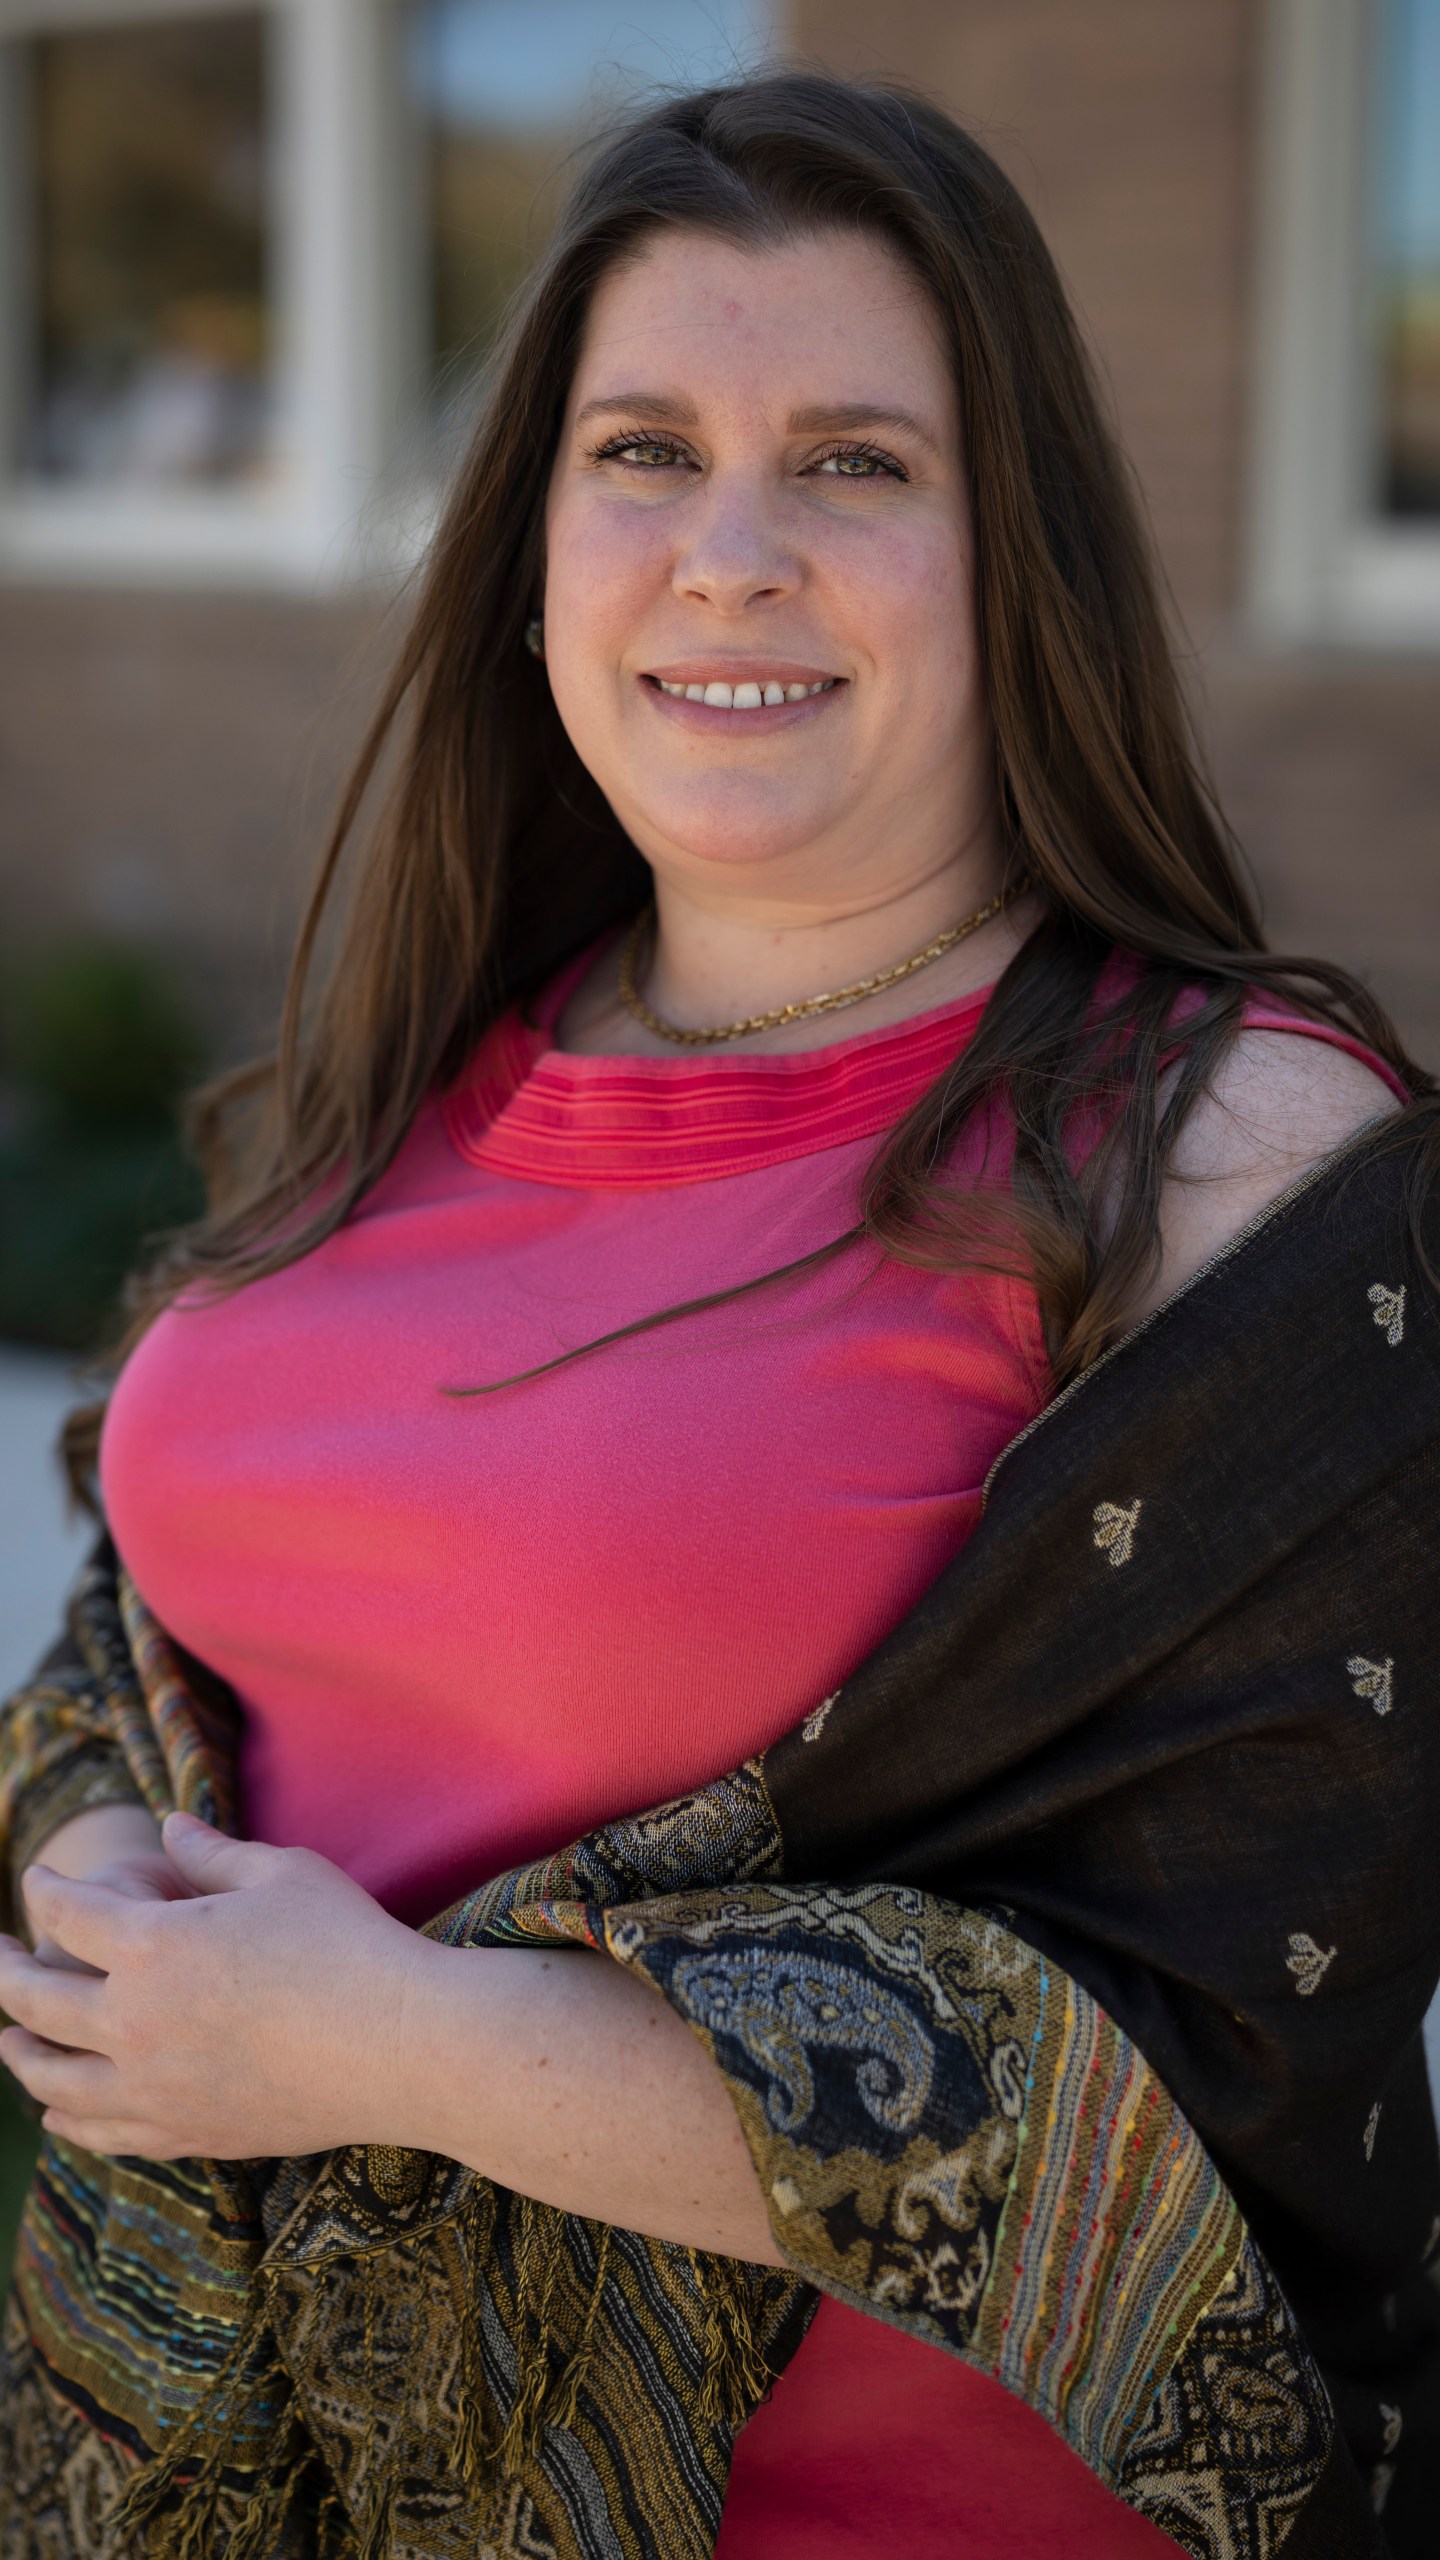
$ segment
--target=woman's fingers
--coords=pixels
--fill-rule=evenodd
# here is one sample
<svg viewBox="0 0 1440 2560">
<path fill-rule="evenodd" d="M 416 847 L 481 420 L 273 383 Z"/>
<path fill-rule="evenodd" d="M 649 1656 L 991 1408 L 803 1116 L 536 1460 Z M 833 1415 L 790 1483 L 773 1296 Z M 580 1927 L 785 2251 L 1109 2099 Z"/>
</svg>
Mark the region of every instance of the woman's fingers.
<svg viewBox="0 0 1440 2560">
<path fill-rule="evenodd" d="M 111 2116 L 116 2105 L 118 2074 L 111 2060 L 94 2052 L 66 2050 L 20 2026 L 10 2026 L 0 2036 L 0 2057 L 33 2099 L 45 2107 L 60 2107 L 68 2114 L 83 2117 Z"/>
<path fill-rule="evenodd" d="M 103 1979 L 103 1969 L 85 1964 L 78 1958 L 70 1955 L 51 1938 L 42 1934 L 36 1936 L 32 1950 L 35 1960 L 44 1967 L 67 1970 Z"/>
<path fill-rule="evenodd" d="M 66 1879 L 39 1863 L 27 1869 L 21 1883 L 33 1935 L 45 1934 L 67 1953 L 106 1971 L 115 1951 L 133 1932 L 138 1916 L 147 1915 L 154 1906 L 137 1902 L 106 1887 Z"/>
<path fill-rule="evenodd" d="M 47 2109 L 41 2119 L 45 2132 L 84 2150 L 111 2157 L 167 2159 L 184 2156 L 167 2145 L 152 2127 L 114 2119 L 73 2117 L 60 2109 Z"/>
<path fill-rule="evenodd" d="M 0 1935 L 0 2010 L 18 2025 L 55 2044 L 92 2050 L 103 2050 L 101 2027 L 105 1978 L 93 1972 L 82 1972 L 29 1953 L 15 1940 Z"/>
</svg>

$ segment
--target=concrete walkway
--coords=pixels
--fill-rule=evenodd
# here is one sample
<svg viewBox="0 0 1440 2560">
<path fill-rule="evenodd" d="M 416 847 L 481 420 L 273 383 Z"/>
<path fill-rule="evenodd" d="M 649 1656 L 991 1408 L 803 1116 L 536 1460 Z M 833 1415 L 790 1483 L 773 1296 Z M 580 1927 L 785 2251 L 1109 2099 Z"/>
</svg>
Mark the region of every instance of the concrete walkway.
<svg viewBox="0 0 1440 2560">
<path fill-rule="evenodd" d="M 0 1347 L 0 1697 L 16 1685 L 58 1635 L 66 1587 L 94 1534 L 92 1525 L 67 1520 L 61 1475 L 53 1449 L 64 1413 L 78 1398 L 66 1361 L 19 1349 Z"/>
</svg>

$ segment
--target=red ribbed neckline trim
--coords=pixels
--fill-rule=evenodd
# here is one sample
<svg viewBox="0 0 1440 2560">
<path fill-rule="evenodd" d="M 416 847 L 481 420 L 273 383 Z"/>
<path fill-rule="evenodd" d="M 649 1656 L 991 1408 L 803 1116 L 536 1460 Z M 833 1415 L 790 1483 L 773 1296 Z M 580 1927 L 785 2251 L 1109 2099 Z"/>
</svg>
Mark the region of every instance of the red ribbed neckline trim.
<svg viewBox="0 0 1440 2560">
<path fill-rule="evenodd" d="M 634 1188 L 706 1180 L 749 1171 L 884 1132 L 915 1102 L 970 1040 L 991 991 L 988 987 L 898 1025 L 798 1054 L 676 1058 L 576 1055 L 551 1046 L 552 1026 L 592 954 L 588 952 L 547 988 L 530 1022 L 513 1009 L 491 1028 L 444 1106 L 445 1126 L 458 1151 L 473 1164 L 521 1178 L 583 1188 Z"/>
</svg>

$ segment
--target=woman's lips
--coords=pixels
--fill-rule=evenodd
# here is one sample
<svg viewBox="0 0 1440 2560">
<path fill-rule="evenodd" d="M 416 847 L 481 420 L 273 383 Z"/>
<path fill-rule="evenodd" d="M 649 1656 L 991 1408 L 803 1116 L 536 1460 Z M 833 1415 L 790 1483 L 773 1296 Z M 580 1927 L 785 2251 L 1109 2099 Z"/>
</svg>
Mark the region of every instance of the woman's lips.
<svg viewBox="0 0 1440 2560">
<path fill-rule="evenodd" d="M 846 679 L 789 666 L 759 667 L 751 672 L 721 675 L 701 667 L 669 669 L 641 676 L 643 692 L 662 715 L 699 734 L 720 735 L 764 734 L 822 712 L 844 690 Z"/>
</svg>

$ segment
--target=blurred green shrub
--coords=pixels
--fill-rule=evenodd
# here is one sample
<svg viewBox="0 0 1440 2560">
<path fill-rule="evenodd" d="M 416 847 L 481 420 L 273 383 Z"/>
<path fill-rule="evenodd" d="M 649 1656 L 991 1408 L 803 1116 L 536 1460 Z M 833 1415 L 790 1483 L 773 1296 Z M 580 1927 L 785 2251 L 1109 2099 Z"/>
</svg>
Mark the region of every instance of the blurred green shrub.
<svg viewBox="0 0 1440 2560">
<path fill-rule="evenodd" d="M 78 1130 L 101 1131 L 167 1121 L 200 1063 L 196 1036 L 165 973 L 145 955 L 121 946 L 90 942 L 58 952 L 26 973 L 12 991 L 6 1047 L 12 1072 L 33 1094 L 47 1098 Z"/>
<path fill-rule="evenodd" d="M 149 1237 L 198 1213 L 202 1190 L 179 1142 L 178 1100 L 201 1064 L 200 1044 L 172 981 L 157 960 L 122 945 L 87 940 L 13 967 L 0 994 L 0 1066 L 5 1078 L 4 1117 L 0 1124 L 0 1336 L 83 1352 L 99 1345 L 115 1325 L 122 1283 Z"/>
</svg>

